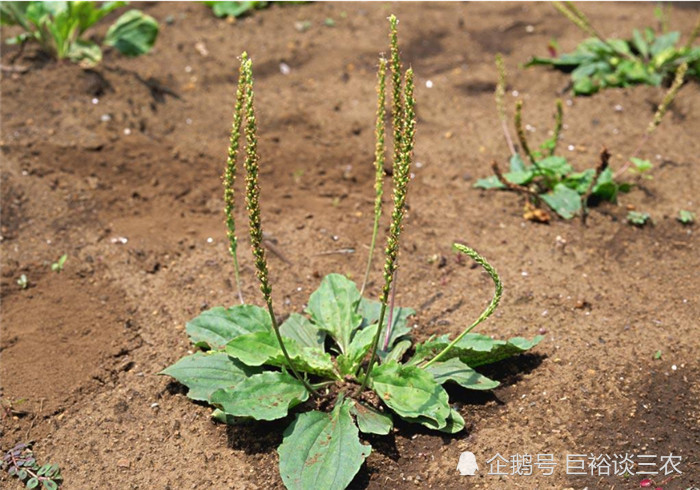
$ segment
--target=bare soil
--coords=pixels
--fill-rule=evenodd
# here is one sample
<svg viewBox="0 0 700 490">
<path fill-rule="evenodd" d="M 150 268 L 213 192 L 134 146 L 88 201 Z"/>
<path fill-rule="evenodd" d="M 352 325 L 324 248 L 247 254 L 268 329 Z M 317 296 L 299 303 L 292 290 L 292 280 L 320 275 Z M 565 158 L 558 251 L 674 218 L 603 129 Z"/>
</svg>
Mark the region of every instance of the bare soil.
<svg viewBox="0 0 700 490">
<path fill-rule="evenodd" d="M 29 68 L 24 74 L 2 73 L 2 336 L 1 341 L 2 449 L 33 439 L 39 459 L 60 463 L 68 489 L 282 488 L 275 451 L 287 422 L 227 427 L 209 421 L 210 409 L 187 400 L 182 387 L 157 373 L 191 350 L 183 325 L 207 307 L 234 304 L 233 268 L 226 250 L 221 183 L 235 90 L 237 56 L 246 49 L 254 59 L 262 161 L 263 225 L 283 256 L 270 255 L 274 300 L 280 313 L 298 312 L 323 275 L 334 271 L 361 279 L 371 228 L 375 64 L 379 52 L 387 50 L 387 14 L 398 14 L 403 58 L 416 69 L 419 126 L 401 261 L 398 303 L 418 309 L 416 337 L 459 332 L 486 305 L 491 293 L 488 275 L 456 260 L 449 247 L 458 239 L 483 253 L 501 273 L 506 287 L 502 307 L 479 331 L 499 337 L 546 335 L 533 353 L 490 367 L 485 373 L 503 382 L 493 393 L 450 392 L 469 425 L 464 433 L 445 437 L 401 424 L 390 437 L 368 439 L 374 448 L 352 488 L 637 488 L 642 476 L 567 476 L 566 454 L 679 455 L 681 474 L 653 477 L 665 489 L 700 487 L 700 332 L 700 257 L 696 226 L 684 227 L 674 219 L 680 208 L 699 212 L 700 87 L 687 82 L 662 125 L 641 153 L 656 164 L 652 176 L 618 202 L 595 207 L 585 227 L 578 221 L 537 224 L 522 219 L 523 198 L 509 193 L 476 191 L 473 180 L 488 175 L 492 158 L 504 162 L 508 154 L 494 109 L 495 53 L 503 52 L 510 75 L 509 89 L 522 96 L 533 142 L 547 138 L 556 96 L 566 89 L 568 76 L 545 68 L 519 69 L 532 54 L 545 55 L 548 41 L 556 37 L 563 50 L 571 50 L 584 36 L 548 4 L 425 3 L 338 3 L 274 6 L 232 23 L 214 18 L 203 4 L 142 4 L 163 26 L 153 54 L 129 60 L 107 51 L 103 64 L 92 70 L 49 60 L 31 46 L 14 62 Z M 662 88 L 637 87 L 566 100 L 562 151 L 581 169 L 594 165 L 602 145 L 609 147 L 615 168 L 634 150 L 664 93 Z M 601 33 L 620 36 L 654 22 L 651 4 L 582 4 Z M 486 460 L 498 455 L 553 454 L 559 464 L 552 476 L 489 475 Z M 672 28 L 690 33 L 698 13 L 696 5 L 672 7 Z M 259 302 L 249 249 L 242 250 L 244 293 L 249 302 Z M 474 451 L 481 468 L 477 477 L 460 477 L 455 469 L 461 451 Z M 651 213 L 653 225 L 637 229 L 624 222 L 629 208 Z M 65 252 L 69 256 L 62 273 L 52 272 L 49 265 Z M 369 295 L 377 295 L 381 264 L 377 260 Z M 10 64 L 16 48 L 3 47 L 2 64 Z M 15 282 L 24 273 L 30 286 L 22 291 Z M 21 488 L 2 474 L 2 487 Z M 294 27 L 303 20 L 312 24 L 304 33 Z"/>
</svg>

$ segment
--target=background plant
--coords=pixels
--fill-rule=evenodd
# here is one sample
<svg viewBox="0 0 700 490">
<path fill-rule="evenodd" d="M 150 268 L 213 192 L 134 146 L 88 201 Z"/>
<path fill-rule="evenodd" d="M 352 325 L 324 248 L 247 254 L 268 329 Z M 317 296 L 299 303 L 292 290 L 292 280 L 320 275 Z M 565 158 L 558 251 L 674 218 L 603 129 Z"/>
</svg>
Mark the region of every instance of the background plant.
<svg viewBox="0 0 700 490">
<path fill-rule="evenodd" d="M 591 24 L 587 17 L 571 2 L 552 2 L 556 8 L 591 37 L 579 44 L 573 53 L 563 54 L 557 58 L 533 57 L 525 66 L 547 65 L 570 72 L 574 95 L 589 95 L 607 87 L 624 87 L 640 84 L 658 86 L 671 79 L 681 64 L 688 63 L 688 77 L 700 78 L 700 46 L 692 46 L 700 33 L 700 17 L 685 43 L 679 44 L 681 37 L 680 32 L 656 32 L 650 27 L 640 30 L 634 29 L 631 39 L 605 39 Z M 667 22 L 661 22 L 663 27 Z"/>
<path fill-rule="evenodd" d="M 548 223 L 550 215 L 542 208 L 543 204 L 564 219 L 570 219 L 579 214 L 585 219 L 590 201 L 604 201 L 615 202 L 619 193 L 629 191 L 633 185 L 628 182 L 620 182 L 620 177 L 629 169 L 639 176 L 648 176 L 653 164 L 649 161 L 638 157 L 643 146 L 660 124 L 670 105 L 677 95 L 684 81 L 688 66 L 685 62 L 678 68 L 673 82 L 648 126 L 632 156 L 615 173 L 609 165 L 610 153 L 603 147 L 597 164 L 580 172 L 575 170 L 565 157 L 555 154 L 560 137 L 563 121 L 563 109 L 561 101 L 557 100 L 552 135 L 535 149 L 531 149 L 522 120 L 523 101 L 516 101 L 514 124 L 517 137 L 523 157 L 516 150 L 508 129 L 504 100 L 506 81 L 506 72 L 500 54 L 495 59 L 499 75 L 495 95 L 497 111 L 510 152 L 509 171 L 504 174 L 496 161 L 492 162 L 493 175 L 479 180 L 473 185 L 477 188 L 510 190 L 525 195 L 527 200 L 525 218 Z"/>
<path fill-rule="evenodd" d="M 0 24 L 21 26 L 24 32 L 5 41 L 9 44 L 24 44 L 28 42 L 38 42 L 44 50 L 57 59 L 69 59 L 87 66 L 94 66 L 102 60 L 102 49 L 97 43 L 84 37 L 85 32 L 112 11 L 127 4 L 121 1 L 100 3 L 89 1 L 63 1 L 55 2 L 33 1 L 31 2 L 0 2 Z M 138 10 L 129 10 L 117 19 L 109 28 L 103 41 L 103 45 L 112 46 L 126 56 L 136 56 L 147 53 L 154 45 L 159 29 L 156 20 Z"/>
<path fill-rule="evenodd" d="M 59 465 L 48 463 L 40 466 L 37 461 L 31 447 L 31 443 L 28 444 L 20 443 L 4 454 L 1 465 L 3 470 L 7 471 L 9 476 L 14 477 L 25 484 L 26 488 L 31 489 L 40 487 L 45 490 L 56 490 L 62 482 Z"/>
<path fill-rule="evenodd" d="M 410 68 L 401 76 L 396 31 L 398 19 L 390 16 L 392 55 L 390 63 L 380 61 L 377 117 L 383 119 L 382 101 L 384 96 L 386 65 L 391 69 L 393 140 L 393 209 L 385 253 L 384 280 L 379 301 L 364 298 L 354 282 L 340 274 L 328 274 L 310 297 L 304 314 L 293 313 L 278 326 L 272 303 L 272 291 L 262 238 L 256 121 L 251 60 L 243 54 L 239 90 L 244 100 L 235 104 L 233 121 L 242 120 L 245 130 L 246 201 L 252 250 L 265 308 L 247 304 L 208 309 L 185 326 L 191 340 L 201 351 L 183 358 L 162 372 L 189 387 L 188 397 L 214 405 L 213 418 L 231 425 L 251 420 L 278 420 L 297 410 L 279 448 L 280 472 L 284 484 L 291 489 L 343 489 L 349 484 L 372 449 L 360 439 L 359 434 L 389 434 L 395 417 L 449 434 L 465 428 L 461 414 L 449 404 L 449 395 L 442 385 L 447 382 L 478 390 L 494 388 L 499 383 L 480 374 L 473 369 L 525 351 L 537 344 L 541 338 L 500 341 L 470 331 L 492 314 L 501 297 L 501 284 L 497 272 L 473 250 L 456 243 L 455 248 L 475 259 L 491 276 L 497 289 L 487 310 L 452 341 L 446 334 L 415 345 L 410 337 L 409 319 L 415 312 L 411 308 L 394 307 L 392 315 L 387 315 L 390 292 L 398 263 L 399 244 L 415 134 L 413 74 Z M 378 119 L 375 164 L 384 157 L 383 125 Z M 234 122 L 227 169 L 238 150 L 238 126 Z M 232 179 L 224 179 L 225 185 L 232 185 Z M 375 206 L 375 222 L 380 213 Z M 381 187 L 375 191 L 381 200 Z M 378 340 L 389 337 L 385 345 Z"/>
</svg>

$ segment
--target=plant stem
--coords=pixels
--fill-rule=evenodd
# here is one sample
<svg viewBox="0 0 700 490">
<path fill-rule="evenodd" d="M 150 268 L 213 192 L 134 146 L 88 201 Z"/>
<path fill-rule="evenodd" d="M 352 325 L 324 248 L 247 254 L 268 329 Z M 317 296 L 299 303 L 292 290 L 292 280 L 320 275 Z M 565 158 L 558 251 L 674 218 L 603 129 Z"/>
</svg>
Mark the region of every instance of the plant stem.
<svg viewBox="0 0 700 490">
<path fill-rule="evenodd" d="M 507 145 L 512 156 L 516 154 L 515 149 L 511 135 L 508 129 L 504 98 L 506 89 L 506 68 L 500 53 L 496 55 L 496 64 L 498 72 L 498 81 L 495 92 L 495 99 L 497 111 Z"/>
<path fill-rule="evenodd" d="M 671 86 L 665 95 L 646 131 L 632 155 L 623 166 L 614 173 L 613 178 L 617 179 L 631 166 L 631 157 L 636 157 L 643 146 L 650 139 L 651 135 L 661 123 L 670 105 L 677 95 L 683 84 L 685 75 L 688 68 L 688 63 L 684 62 L 678 68 L 676 72 Z"/>
<path fill-rule="evenodd" d="M 524 130 L 522 123 L 522 113 L 523 101 L 519 99 L 516 103 L 516 108 L 514 118 L 514 123 L 519 141 L 523 151 L 528 157 L 530 161 L 537 170 L 540 171 L 540 168 L 537 163 L 530 149 Z"/>
<path fill-rule="evenodd" d="M 456 242 L 453 246 L 454 249 L 469 256 L 486 270 L 494 282 L 495 286 L 495 293 L 489 305 L 482 313 L 477 320 L 473 323 L 459 335 L 447 346 L 433 358 L 421 367 L 426 368 L 439 360 L 443 357 L 468 333 L 479 324 L 488 318 L 496 309 L 500 301 L 502 293 L 502 284 L 499 276 L 494 268 L 480 255 L 472 249 Z"/>
<path fill-rule="evenodd" d="M 552 156 L 555 154 L 556 147 L 559 141 L 562 127 L 563 125 L 563 105 L 561 99 L 557 99 L 556 104 L 555 122 L 555 126 L 553 132 L 553 146 L 550 148 L 549 155 Z"/>
<path fill-rule="evenodd" d="M 285 347 L 273 309 L 271 295 L 272 290 L 269 281 L 265 250 L 263 243 L 263 232 L 261 223 L 259 197 L 260 191 L 258 182 L 259 164 L 259 157 L 257 151 L 257 127 L 254 108 L 254 96 L 252 72 L 252 63 L 251 59 L 245 59 L 243 68 L 245 75 L 245 93 L 246 103 L 245 108 L 246 124 L 245 128 L 246 140 L 246 157 L 244 166 L 246 170 L 246 203 L 249 214 L 249 223 L 252 253 L 255 258 L 256 274 L 260 282 L 260 289 L 268 309 L 275 334 L 288 366 L 295 376 L 311 394 L 318 395 L 317 391 L 312 388 L 306 380 L 296 369 Z"/>
<path fill-rule="evenodd" d="M 373 339 L 370 357 L 366 373 L 360 388 L 359 393 L 365 389 L 376 358 L 380 335 L 393 277 L 398 265 L 397 260 L 399 249 L 399 240 L 404 212 L 407 187 L 409 178 L 412 155 L 415 138 L 415 129 L 416 121 L 415 117 L 414 80 L 413 70 L 409 68 L 405 76 L 404 109 L 402 126 L 401 149 L 398 159 L 394 161 L 394 185 L 393 194 L 394 206 L 386 250 L 386 260 L 384 270 L 384 278 L 385 282 L 380 299 L 382 306 L 377 331 Z"/>
<path fill-rule="evenodd" d="M 224 185 L 224 195 L 227 236 L 229 240 L 229 251 L 233 258 L 235 279 L 237 289 L 237 293 L 241 304 L 245 304 L 244 303 L 240 281 L 240 273 L 237 252 L 237 238 L 236 234 L 234 213 L 235 209 L 235 193 L 234 188 L 236 172 L 236 166 L 239 149 L 240 132 L 243 116 L 243 105 L 244 103 L 246 78 L 245 69 L 247 65 L 248 56 L 245 51 L 241 57 L 241 64 L 239 72 L 239 77 L 234 110 L 232 127 L 228 152 L 226 169 L 223 177 Z"/>
<path fill-rule="evenodd" d="M 391 335 L 393 324 L 393 316 L 395 308 L 395 298 L 397 286 L 398 269 L 394 272 L 394 276 L 392 282 L 392 286 L 389 309 L 389 312 L 387 320 L 387 327 L 384 341 L 383 345 L 382 350 L 387 351 Z M 382 329 L 381 328 L 381 323 L 378 328 Z"/>
<path fill-rule="evenodd" d="M 373 228 L 366 270 L 363 282 L 360 291 L 360 297 L 362 297 L 369 279 L 373 254 L 375 247 L 381 213 L 381 209 L 383 192 L 384 164 L 385 160 L 385 119 L 386 111 L 385 107 L 386 97 L 386 77 L 387 61 L 384 59 L 380 59 L 378 74 L 378 83 L 377 92 L 378 94 L 376 127 L 375 134 L 376 138 L 375 151 L 375 195 L 374 218 Z"/>
</svg>

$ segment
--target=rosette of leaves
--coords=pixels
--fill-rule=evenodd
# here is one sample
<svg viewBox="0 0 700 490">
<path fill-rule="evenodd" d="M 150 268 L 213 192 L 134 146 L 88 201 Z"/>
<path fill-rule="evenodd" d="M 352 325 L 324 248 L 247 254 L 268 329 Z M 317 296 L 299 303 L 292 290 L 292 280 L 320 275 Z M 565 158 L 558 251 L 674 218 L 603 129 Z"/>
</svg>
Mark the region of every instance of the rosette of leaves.
<svg viewBox="0 0 700 490">
<path fill-rule="evenodd" d="M 5 453 L 2 459 L 1 466 L 3 470 L 7 471 L 9 476 L 17 478 L 21 482 L 29 489 L 40 488 L 47 490 L 56 490 L 62 482 L 59 465 L 51 463 L 40 465 L 37 461 L 31 448 L 31 444 L 19 443 L 13 448 Z"/>
<path fill-rule="evenodd" d="M 641 84 L 657 86 L 670 79 L 682 63 L 688 62 L 688 76 L 700 79 L 700 46 L 692 46 L 700 30 L 700 21 L 684 45 L 678 45 L 682 35 L 678 31 L 659 33 L 648 27 L 642 30 L 633 30 L 631 39 L 605 39 L 594 30 L 585 16 L 570 2 L 554 2 L 555 6 L 565 15 L 587 32 L 595 36 L 581 42 L 572 53 L 566 53 L 556 57 L 533 57 L 525 66 L 547 65 L 570 73 L 574 95 L 591 95 L 602 89 L 612 87 L 625 87 Z"/>
<path fill-rule="evenodd" d="M 57 59 L 68 59 L 86 66 L 94 66 L 102 60 L 102 50 L 99 44 L 84 37 L 86 31 L 111 12 L 129 3 L 120 1 L 98 3 L 90 1 L 40 1 L 20 2 L 12 1 L 0 3 L 0 25 L 18 25 L 25 31 L 5 41 L 9 44 L 23 44 L 27 42 L 38 42 L 44 50 Z M 159 29 L 157 21 L 139 10 L 132 9 L 123 14 L 109 28 L 103 41 L 104 45 L 115 47 L 121 53 L 128 56 L 137 56 L 149 52 L 155 43 Z"/>
<path fill-rule="evenodd" d="M 372 370 L 368 387 L 377 395 L 373 404 L 370 397 L 356 392 L 373 338 L 377 332 L 380 302 L 361 297 L 355 283 L 340 274 L 329 274 L 311 295 L 304 313 L 292 313 L 280 327 L 284 343 L 295 367 L 322 397 L 340 392 L 330 412 L 312 410 L 314 394 L 291 374 L 274 333 L 268 310 L 254 305 L 236 305 L 229 308 L 217 307 L 206 311 L 188 323 L 186 329 L 191 341 L 203 350 L 185 357 L 163 371 L 189 388 L 187 397 L 216 406 L 213 416 L 221 422 L 234 423 L 246 420 L 278 420 L 296 412 L 279 449 L 281 476 L 288 489 L 312 488 L 343 489 L 350 483 L 371 450 L 371 445 L 361 442 L 360 433 L 385 435 L 391 431 L 396 417 L 443 432 L 456 433 L 464 428 L 463 416 L 451 406 L 445 384 L 454 384 L 470 390 L 491 390 L 500 383 L 478 373 L 474 368 L 526 352 L 543 338 L 499 340 L 480 334 L 467 333 L 441 360 L 426 367 L 425 363 L 451 343 L 447 334 L 416 345 L 411 339 L 409 321 L 415 310 L 399 307 L 394 310 L 389 348 L 379 351 L 379 362 Z M 382 336 L 387 330 L 386 321 L 382 326 Z"/>
<path fill-rule="evenodd" d="M 378 101 L 384 101 L 385 69 L 388 64 L 392 77 L 392 123 L 394 127 L 393 202 L 384 269 L 385 282 L 379 301 L 364 297 L 354 282 L 341 274 L 328 274 L 309 298 L 305 311 L 293 313 L 280 325 L 273 311 L 268 270 L 263 246 L 259 201 L 257 140 L 251 60 L 243 54 L 225 182 L 227 227 L 234 255 L 233 187 L 241 127 L 245 128 L 246 203 L 248 208 L 251 245 L 265 307 L 248 304 L 211 308 L 185 325 L 191 341 L 200 351 L 184 357 L 161 372 L 187 386 L 189 398 L 215 406 L 212 417 L 229 425 L 247 421 L 269 421 L 292 417 L 278 451 L 281 478 L 288 489 L 346 489 L 372 450 L 359 434 L 389 434 L 397 417 L 445 433 L 457 433 L 465 427 L 461 413 L 450 405 L 449 396 L 443 385 L 450 382 L 467 389 L 484 390 L 495 388 L 499 383 L 480 374 L 474 368 L 529 350 L 543 338 L 500 341 L 469 332 L 492 314 L 500 299 L 502 287 L 496 271 L 474 251 L 457 243 L 454 248 L 476 260 L 491 276 L 497 289 L 491 302 L 479 318 L 452 340 L 445 335 L 414 345 L 409 322 L 415 310 L 396 306 L 386 315 L 391 279 L 394 275 L 415 132 L 412 70 L 407 70 L 402 81 L 396 34 L 397 18 L 390 16 L 392 58 L 390 63 L 380 62 Z M 383 162 L 384 115 L 383 102 L 378 107 L 376 164 Z M 374 188 L 381 195 L 381 186 Z"/>
</svg>

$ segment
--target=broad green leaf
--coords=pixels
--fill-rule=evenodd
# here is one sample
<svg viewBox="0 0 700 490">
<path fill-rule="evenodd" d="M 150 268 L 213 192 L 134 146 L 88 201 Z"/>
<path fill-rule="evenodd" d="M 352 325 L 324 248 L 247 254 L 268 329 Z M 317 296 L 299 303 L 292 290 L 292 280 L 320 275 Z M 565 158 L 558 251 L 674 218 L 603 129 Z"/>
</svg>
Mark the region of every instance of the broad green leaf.
<svg viewBox="0 0 700 490">
<path fill-rule="evenodd" d="M 323 349 L 326 334 L 304 316 L 297 313 L 292 313 L 289 317 L 280 327 L 280 332 L 283 337 L 289 338 L 295 340 L 301 346 L 314 347 Z"/>
<path fill-rule="evenodd" d="M 129 10 L 120 17 L 117 20 L 108 30 L 105 37 L 104 43 L 108 45 L 113 46 L 123 54 L 130 56 L 137 56 L 149 52 L 155 43 L 159 29 L 157 21 L 153 17 L 149 16 L 138 10 Z"/>
<path fill-rule="evenodd" d="M 214 349 L 220 349 L 237 336 L 260 331 L 272 331 L 272 326 L 268 310 L 252 305 L 238 305 L 230 308 L 216 307 L 206 311 L 186 324 L 186 330 L 191 340 L 196 346 Z"/>
<path fill-rule="evenodd" d="M 67 56 L 71 61 L 78 62 L 85 67 L 91 67 L 96 65 L 102 60 L 102 52 L 100 46 L 91 41 L 79 39 L 72 43 L 71 44 Z"/>
<path fill-rule="evenodd" d="M 424 369 L 430 373 L 438 384 L 443 384 L 450 381 L 454 382 L 467 389 L 480 390 L 489 390 L 495 388 L 500 384 L 498 381 L 492 380 L 480 374 L 456 357 L 443 362 L 436 362 Z"/>
<path fill-rule="evenodd" d="M 436 382 L 431 374 L 414 366 L 405 366 L 393 361 L 374 368 L 371 373 L 372 387 L 382 401 L 390 408 L 403 418 L 413 418 L 424 417 L 434 422 L 437 428 L 443 428 L 450 413 L 447 392 Z"/>
<path fill-rule="evenodd" d="M 446 426 L 439 430 L 447 433 L 454 434 L 459 432 L 463 430 L 465 426 L 465 422 L 463 418 L 459 412 L 451 408 L 450 416 L 448 417 Z"/>
<path fill-rule="evenodd" d="M 38 478 L 34 477 L 31 477 L 26 483 L 26 488 L 28 489 L 32 489 L 36 488 L 39 484 L 39 482 Z"/>
<path fill-rule="evenodd" d="M 618 192 L 620 189 L 618 185 L 614 182 L 613 173 L 610 168 L 606 168 L 600 175 L 593 188 L 591 193 L 601 199 L 606 200 L 615 203 Z"/>
<path fill-rule="evenodd" d="M 496 362 L 524 352 L 532 348 L 542 340 L 544 336 L 537 336 L 530 340 L 519 337 L 512 338 L 507 341 L 493 339 L 485 335 L 476 333 L 468 333 L 441 359 L 441 363 L 452 358 L 458 358 L 464 363 L 473 368 L 478 366 Z M 450 342 L 448 335 L 444 335 L 416 345 L 415 353 L 409 362 L 410 365 L 418 364 L 421 360 L 428 359 L 446 347 Z"/>
<path fill-rule="evenodd" d="M 239 336 L 229 342 L 225 349 L 227 354 L 232 356 L 249 366 L 260 366 L 264 364 L 282 367 L 286 367 L 287 363 L 274 331 L 267 332 L 257 332 Z M 323 352 L 320 348 L 302 347 L 293 339 L 283 338 L 284 345 L 295 367 L 299 370 L 309 373 L 334 379 L 341 378 L 336 372 L 330 354 Z"/>
<path fill-rule="evenodd" d="M 539 196 L 555 211 L 555 212 L 565 219 L 572 219 L 581 209 L 581 198 L 578 192 L 569 188 L 563 183 L 558 183 L 551 192 Z"/>
<path fill-rule="evenodd" d="M 338 402 L 330 414 L 317 411 L 313 411 L 300 414 L 284 433 L 284 439 L 278 450 L 280 461 L 280 473 L 285 486 L 290 490 L 306 490 L 316 488 L 326 490 L 344 490 L 350 483 L 371 451 L 371 446 L 361 444 L 357 428 L 354 424 L 350 412 L 351 401 Z"/>
<path fill-rule="evenodd" d="M 559 179 L 573 171 L 571 166 L 564 157 L 554 156 L 550 156 L 537 161 L 537 167 L 547 175 L 554 177 Z"/>
<path fill-rule="evenodd" d="M 226 414 L 242 417 L 250 417 L 256 420 L 275 420 L 285 417 L 290 409 L 308 399 L 309 394 L 301 382 L 286 372 L 275 372 L 267 371 L 247 378 L 232 389 L 219 389 L 211 395 L 211 404 L 219 405 Z"/>
<path fill-rule="evenodd" d="M 366 354 L 369 352 L 372 342 L 377 330 L 378 325 L 376 324 L 362 329 L 354 335 L 353 339 L 349 345 L 347 354 L 340 354 L 337 358 L 338 369 L 342 375 L 347 375 L 354 374 L 357 370 Z"/>
<path fill-rule="evenodd" d="M 258 373 L 260 369 L 247 366 L 235 359 L 222 352 L 208 353 L 198 353 L 184 357 L 158 374 L 170 376 L 189 388 L 188 397 L 194 400 L 208 401 L 212 393 L 221 388 L 232 388 L 249 376 Z"/>
<path fill-rule="evenodd" d="M 356 312 L 357 304 L 360 300 L 360 294 L 354 282 L 339 274 L 328 274 L 322 281 L 320 286 L 310 297 L 307 310 L 315 324 L 321 329 L 329 333 L 337 343 L 342 353 L 346 354 L 353 334 L 362 321 L 362 316 Z"/>
<path fill-rule="evenodd" d="M 356 418 L 357 424 L 361 432 L 385 435 L 389 433 L 393 427 L 393 422 L 390 414 L 386 413 L 381 413 L 374 408 L 363 404 L 359 402 L 353 402 L 350 411 Z"/>
</svg>

